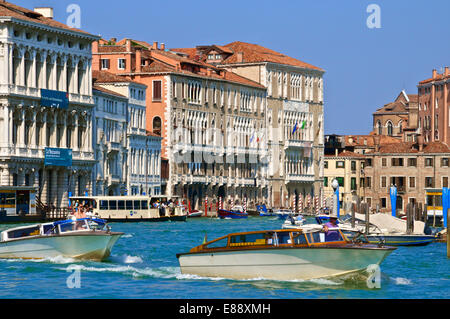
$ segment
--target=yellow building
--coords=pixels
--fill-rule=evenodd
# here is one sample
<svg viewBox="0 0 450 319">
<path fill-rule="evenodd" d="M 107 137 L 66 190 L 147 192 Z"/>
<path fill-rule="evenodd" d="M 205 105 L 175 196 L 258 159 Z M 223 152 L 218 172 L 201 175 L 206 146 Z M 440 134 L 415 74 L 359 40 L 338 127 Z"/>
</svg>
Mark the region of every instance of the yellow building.
<svg viewBox="0 0 450 319">
<path fill-rule="evenodd" d="M 328 206 L 332 203 L 333 193 L 332 182 L 335 178 L 339 183 L 339 197 L 341 212 L 342 213 L 350 211 L 350 206 L 352 202 L 357 202 L 358 198 L 360 199 L 364 198 L 364 171 L 363 171 L 365 156 L 360 154 L 355 153 L 348 151 L 344 151 L 340 153 L 337 152 L 333 155 L 325 155 L 324 166 L 324 194 Z"/>
</svg>

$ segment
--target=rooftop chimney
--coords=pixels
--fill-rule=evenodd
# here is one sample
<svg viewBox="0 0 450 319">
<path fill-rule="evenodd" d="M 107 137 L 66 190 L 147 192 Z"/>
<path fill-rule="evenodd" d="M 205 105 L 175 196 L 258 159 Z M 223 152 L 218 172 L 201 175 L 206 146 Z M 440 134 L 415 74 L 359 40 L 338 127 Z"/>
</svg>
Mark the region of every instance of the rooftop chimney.
<svg viewBox="0 0 450 319">
<path fill-rule="evenodd" d="M 432 77 L 434 80 L 437 76 L 437 70 L 435 69 L 433 69 L 432 73 Z"/>
<path fill-rule="evenodd" d="M 33 10 L 37 13 L 38 13 L 47 18 L 49 18 L 53 19 L 54 15 L 53 12 L 53 8 L 49 7 L 38 7 Z"/>
<path fill-rule="evenodd" d="M 136 72 L 141 72 L 142 70 L 142 57 L 141 50 L 136 50 L 136 59 L 135 63 L 136 67 Z"/>
<path fill-rule="evenodd" d="M 381 137 L 382 136 L 376 135 L 373 137 L 374 139 L 375 152 L 379 152 L 380 145 L 380 141 Z"/>
<path fill-rule="evenodd" d="M 419 146 L 419 151 L 421 152 L 423 151 L 424 141 L 424 137 L 422 135 L 418 135 L 417 137 L 417 141 Z"/>
<path fill-rule="evenodd" d="M 126 41 L 126 50 L 127 52 L 131 52 L 131 41 L 132 40 L 128 39 Z"/>
<path fill-rule="evenodd" d="M 165 49 L 165 45 L 166 44 L 162 43 L 161 42 L 160 49 L 164 51 Z"/>
<path fill-rule="evenodd" d="M 244 53 L 242 52 L 238 52 L 237 55 L 237 62 L 240 63 L 244 62 Z"/>
<path fill-rule="evenodd" d="M 152 50 L 153 49 L 154 50 L 158 50 L 158 42 L 154 41 L 156 42 L 153 42 Z"/>
<path fill-rule="evenodd" d="M 449 68 L 450 67 L 445 67 L 444 75 L 447 76 L 449 76 L 450 75 Z"/>
</svg>

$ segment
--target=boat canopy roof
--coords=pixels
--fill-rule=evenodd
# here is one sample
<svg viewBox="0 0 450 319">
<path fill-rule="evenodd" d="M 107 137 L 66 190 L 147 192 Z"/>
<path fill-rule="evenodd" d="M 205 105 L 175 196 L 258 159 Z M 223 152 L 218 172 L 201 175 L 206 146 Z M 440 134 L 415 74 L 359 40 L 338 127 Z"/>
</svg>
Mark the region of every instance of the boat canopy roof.
<svg viewBox="0 0 450 319">
<path fill-rule="evenodd" d="M 59 225 L 63 225 L 72 223 L 76 221 L 82 221 L 86 220 L 89 221 L 93 221 L 97 223 L 102 225 L 106 224 L 106 220 L 101 219 L 97 218 L 83 218 L 79 219 L 71 219 L 59 221 L 54 222 L 53 225 L 55 226 Z"/>
<path fill-rule="evenodd" d="M 190 253 L 203 252 L 214 250 L 258 249 L 263 248 L 263 249 L 277 247 L 296 247 L 300 246 L 307 247 L 322 245 L 344 245 L 348 243 L 346 238 L 339 228 L 332 228 L 327 233 L 321 230 L 314 230 L 304 231 L 301 229 L 291 229 L 271 230 L 247 232 L 235 233 L 230 234 L 211 241 L 206 241 L 201 245 L 191 249 Z"/>
</svg>

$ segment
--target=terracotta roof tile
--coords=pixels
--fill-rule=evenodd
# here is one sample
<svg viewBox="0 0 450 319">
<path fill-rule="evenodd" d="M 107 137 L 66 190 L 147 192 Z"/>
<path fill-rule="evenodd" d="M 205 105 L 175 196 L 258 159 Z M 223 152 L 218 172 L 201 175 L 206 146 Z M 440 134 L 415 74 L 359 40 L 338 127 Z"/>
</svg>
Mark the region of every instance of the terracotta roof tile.
<svg viewBox="0 0 450 319">
<path fill-rule="evenodd" d="M 379 153 L 406 154 L 416 153 L 420 153 L 418 144 L 414 142 L 400 142 L 402 143 L 388 144 L 380 145 L 379 149 Z M 427 143 L 424 143 L 423 148 L 423 153 L 450 153 L 450 148 L 445 144 L 441 142 L 431 142 Z M 378 152 L 371 152 L 365 154 L 372 154 Z"/>
<path fill-rule="evenodd" d="M 343 151 L 341 152 L 337 154 L 339 155 L 328 154 L 324 156 L 327 157 L 340 157 L 357 158 L 365 158 L 365 156 L 361 154 L 356 153 L 349 151 Z"/>
<path fill-rule="evenodd" d="M 92 73 L 93 82 L 96 83 L 131 83 L 142 84 L 138 82 L 129 79 L 125 77 L 116 75 L 106 71 L 101 71 L 93 70 Z"/>
<path fill-rule="evenodd" d="M 94 37 L 94 36 L 85 31 L 70 27 L 53 19 L 45 17 L 38 13 L 33 11 L 16 5 L 8 2 L 0 2 L 0 17 L 10 17 L 30 22 L 46 25 L 52 27 L 85 34 L 86 35 Z"/>
<path fill-rule="evenodd" d="M 238 54 L 236 53 L 243 52 L 243 62 L 251 63 L 254 62 L 272 62 L 274 63 L 290 65 L 303 68 L 316 70 L 324 72 L 324 70 L 320 68 L 272 50 L 259 45 L 236 41 L 236 42 L 231 43 L 224 46 L 232 50 L 234 54 L 224 60 L 222 64 L 227 64 L 238 63 Z"/>
</svg>

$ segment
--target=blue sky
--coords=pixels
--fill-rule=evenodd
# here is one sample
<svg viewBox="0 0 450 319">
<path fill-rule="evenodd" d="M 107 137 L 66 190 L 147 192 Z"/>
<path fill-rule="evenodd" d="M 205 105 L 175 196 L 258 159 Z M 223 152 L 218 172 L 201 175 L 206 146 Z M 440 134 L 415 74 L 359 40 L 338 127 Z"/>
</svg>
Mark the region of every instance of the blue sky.
<svg viewBox="0 0 450 319">
<path fill-rule="evenodd" d="M 55 11 L 55 19 L 65 23 L 68 16 L 66 9 L 69 4 L 74 3 L 80 5 L 82 29 L 107 39 L 128 37 L 149 42 L 157 41 L 169 47 L 190 47 L 207 44 L 224 44 L 238 40 L 258 44 L 320 67 L 326 70 L 324 81 L 325 91 L 325 134 L 367 134 L 371 131 L 373 111 L 390 102 L 404 89 L 408 93 L 417 94 L 417 82 L 430 77 L 433 67 L 439 71 L 446 66 L 450 66 L 450 0 L 417 1 L 397 0 L 384 1 L 378 0 L 366 1 L 358 0 L 276 1 L 258 0 L 200 1 L 172 0 L 168 1 L 134 0 L 123 1 L 85 0 L 8 0 L 30 9 L 40 6 L 52 6 Z M 381 10 L 381 29 L 369 29 L 365 23 L 369 15 L 366 11 L 368 4 L 377 4 Z"/>
</svg>

